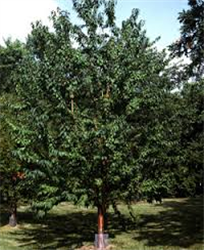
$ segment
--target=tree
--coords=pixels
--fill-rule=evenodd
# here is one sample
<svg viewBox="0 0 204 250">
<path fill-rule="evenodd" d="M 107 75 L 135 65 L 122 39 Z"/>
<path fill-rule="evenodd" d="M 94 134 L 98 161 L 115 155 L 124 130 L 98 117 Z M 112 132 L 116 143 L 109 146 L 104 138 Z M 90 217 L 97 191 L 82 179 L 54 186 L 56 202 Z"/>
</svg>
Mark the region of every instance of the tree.
<svg viewBox="0 0 204 250">
<path fill-rule="evenodd" d="M 25 177 L 21 167 L 20 161 L 19 161 L 13 157 L 12 152 L 15 148 L 15 144 L 11 138 L 10 134 L 12 129 L 9 128 L 8 119 L 11 119 L 11 115 L 7 109 L 9 105 L 9 101 L 14 101 L 14 98 L 8 95 L 5 95 L 0 98 L 1 115 L 0 124 L 0 132 L 1 136 L 0 143 L 1 147 L 0 148 L 0 166 L 1 182 L 0 186 L 1 196 L 1 203 L 7 204 L 11 216 L 9 222 L 10 226 L 16 226 L 17 222 L 17 205 L 20 200 L 22 200 L 23 194 L 22 182 Z"/>
<path fill-rule="evenodd" d="M 197 77 L 197 79 L 202 78 L 204 73 L 204 16 L 204 2 L 201 0 L 189 0 L 188 2 L 190 9 L 181 11 L 178 18 L 181 24 L 181 38 L 176 42 L 170 46 L 171 51 L 173 56 L 180 56 L 184 55 L 189 57 L 191 61 L 190 65 L 187 68 L 187 72 L 192 76 Z"/>
<path fill-rule="evenodd" d="M 15 155 L 26 164 L 25 172 L 31 188 L 35 187 L 36 196 L 35 209 L 42 211 L 48 211 L 54 205 L 64 200 L 71 200 L 88 206 L 92 205 L 98 207 L 99 233 L 104 231 L 103 227 L 104 215 L 111 204 L 115 207 L 115 203 L 118 199 L 130 202 L 133 198 L 141 196 L 141 190 L 142 174 L 145 168 L 144 162 L 139 161 L 143 152 L 143 159 L 145 153 L 141 150 L 143 138 L 148 129 L 148 118 L 151 124 L 157 109 L 163 101 L 163 94 L 169 82 L 168 78 L 164 73 L 167 62 L 164 53 L 158 52 L 146 36 L 142 21 L 138 21 L 138 10 L 133 10 L 131 16 L 123 22 L 121 28 L 116 26 L 114 9 L 115 1 L 87 1 L 73 1 L 74 9 L 83 23 L 82 25 L 74 25 L 70 22 L 69 15 L 63 11 L 53 12 L 51 18 L 53 22 L 54 31 L 52 32 L 40 22 L 33 25 L 32 31 L 28 38 L 27 46 L 30 52 L 30 57 L 26 57 L 16 72 L 17 90 L 25 111 L 29 111 L 27 133 L 23 133 L 22 126 L 18 126 L 12 135 L 18 134 L 18 147 L 15 151 Z"/>
<path fill-rule="evenodd" d="M 203 109 L 204 97 L 203 84 L 203 80 L 187 84 L 184 87 L 181 93 L 181 101 L 180 118 L 182 123 L 181 144 L 181 152 L 183 156 L 181 163 L 182 173 L 177 177 L 183 180 L 177 182 L 180 183 L 180 192 L 184 195 L 191 195 L 202 194 L 203 190 L 203 135 L 204 121 L 203 116 L 204 114 Z"/>
<path fill-rule="evenodd" d="M 177 119 L 180 123 L 182 130 L 180 134 L 180 156 L 179 171 L 175 173 L 177 194 L 184 196 L 199 194 L 203 192 L 203 170 L 202 166 L 203 158 L 203 106 L 204 98 L 203 87 L 204 65 L 204 19 L 204 2 L 199 0 L 188 0 L 190 8 L 179 13 L 179 18 L 181 25 L 181 36 L 180 40 L 170 46 L 173 57 L 189 56 L 191 63 L 186 68 L 186 81 L 181 81 L 182 89 L 180 95 L 180 104 L 177 111 Z"/>
<path fill-rule="evenodd" d="M 20 64 L 23 57 L 26 53 L 25 47 L 18 41 L 13 42 L 9 39 L 5 41 L 5 47 L 0 45 L 0 74 L 1 78 L 0 95 L 0 107 L 1 111 L 0 122 L 0 132 L 1 136 L 0 143 L 0 164 L 1 182 L 0 186 L 1 194 L 1 202 L 6 203 L 9 208 L 11 215 L 9 224 L 14 227 L 17 223 L 17 204 L 22 198 L 25 194 L 23 186 L 23 179 L 26 177 L 22 171 L 22 163 L 14 157 L 12 153 L 17 145 L 12 138 L 11 134 L 13 130 L 10 126 L 14 120 L 21 121 L 23 120 L 22 112 L 19 111 L 20 104 L 15 92 L 15 83 L 13 80 L 13 73 L 18 64 Z M 18 105 L 18 115 L 12 112 L 11 106 L 15 106 Z"/>
</svg>

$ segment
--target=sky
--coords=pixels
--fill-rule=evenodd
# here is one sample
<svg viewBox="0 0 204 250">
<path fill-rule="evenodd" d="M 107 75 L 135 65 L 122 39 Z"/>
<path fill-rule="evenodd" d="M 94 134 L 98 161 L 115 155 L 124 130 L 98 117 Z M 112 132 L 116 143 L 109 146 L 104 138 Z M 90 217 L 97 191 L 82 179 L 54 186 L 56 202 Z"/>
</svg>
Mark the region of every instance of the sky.
<svg viewBox="0 0 204 250">
<path fill-rule="evenodd" d="M 157 47 L 160 49 L 164 48 L 179 38 L 179 31 L 180 25 L 177 19 L 178 13 L 187 8 L 187 0 L 117 0 L 116 15 L 118 25 L 120 25 L 122 21 L 129 17 L 133 8 L 137 8 L 140 10 L 140 14 L 139 18 L 145 21 L 145 29 L 147 30 L 147 34 L 152 40 L 161 35 L 161 39 L 157 43 Z M 10 36 L 14 40 L 16 38 L 24 42 L 26 37 L 31 30 L 31 23 L 37 20 L 41 20 L 45 25 L 50 25 L 48 17 L 52 10 L 56 10 L 57 6 L 70 12 L 72 22 L 77 22 L 76 15 L 73 13 L 71 0 L 0 0 L 0 44 L 3 44 L 3 41 Z"/>
</svg>

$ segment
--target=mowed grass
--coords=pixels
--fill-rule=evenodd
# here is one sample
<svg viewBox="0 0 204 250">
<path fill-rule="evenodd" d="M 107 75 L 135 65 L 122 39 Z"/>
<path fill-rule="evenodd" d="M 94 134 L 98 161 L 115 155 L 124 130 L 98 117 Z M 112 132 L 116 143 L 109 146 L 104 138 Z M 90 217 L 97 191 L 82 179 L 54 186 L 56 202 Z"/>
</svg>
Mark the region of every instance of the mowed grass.
<svg viewBox="0 0 204 250">
<path fill-rule="evenodd" d="M 196 250 L 200 250 L 204 249 L 203 238 L 203 199 L 201 197 L 192 199 L 165 199 L 162 204 L 137 203 L 132 205 L 133 211 L 134 219 L 129 215 L 129 211 L 125 205 L 118 205 L 122 214 L 120 219 L 114 215 L 112 209 L 109 210 L 108 217 L 108 226 L 109 242 L 112 247 L 111 249 L 120 250 L 182 250 L 187 249 Z M 89 250 L 94 243 L 94 238 L 97 228 L 97 218 L 96 209 L 89 209 L 72 205 L 68 203 L 61 203 L 50 211 L 46 218 L 39 220 L 34 218 L 28 207 L 19 207 L 18 219 L 19 223 L 17 227 L 11 228 L 6 224 L 8 220 L 8 215 L 1 207 L 0 246 L 0 250 L 29 250 L 33 249 L 42 250 L 46 250 L 56 249 L 60 250 L 83 249 Z"/>
</svg>

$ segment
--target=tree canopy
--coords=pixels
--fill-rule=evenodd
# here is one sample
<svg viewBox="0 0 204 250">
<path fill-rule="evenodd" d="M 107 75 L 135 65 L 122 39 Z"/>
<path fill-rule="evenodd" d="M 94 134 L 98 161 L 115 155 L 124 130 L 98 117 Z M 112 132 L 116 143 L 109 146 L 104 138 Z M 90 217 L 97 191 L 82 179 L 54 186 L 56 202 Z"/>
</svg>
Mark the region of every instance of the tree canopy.
<svg viewBox="0 0 204 250">
<path fill-rule="evenodd" d="M 40 22 L 33 24 L 33 29 L 28 38 L 27 46 L 31 53 L 30 56 L 26 56 L 18 69 L 17 80 L 17 91 L 28 114 L 28 122 L 25 133 L 22 126 L 17 129 L 19 145 L 15 153 L 22 161 L 28 162 L 26 175 L 28 179 L 32 177 L 33 183 L 44 183 L 36 188 L 37 198 L 37 207 L 41 207 L 45 210 L 65 199 L 73 199 L 77 202 L 98 206 L 104 204 L 106 206 L 116 199 L 131 200 L 133 196 L 139 197 L 143 171 L 147 172 L 143 162 L 148 154 L 155 154 L 149 146 L 153 141 L 157 146 L 158 134 L 154 135 L 159 127 L 160 118 L 156 111 L 163 105 L 166 87 L 170 82 L 163 72 L 167 63 L 164 54 L 157 51 L 153 43 L 146 36 L 143 26 L 143 22 L 138 20 L 138 10 L 133 10 L 130 18 L 123 22 L 121 29 L 115 24 L 114 1 L 104 2 L 102 6 L 104 11 L 100 10 L 100 0 L 97 4 L 90 1 L 74 1 L 74 8 L 84 23 L 80 25 L 75 25 L 70 22 L 68 13 L 60 10 L 53 12 L 51 18 L 53 22 L 54 32 L 50 32 L 48 28 Z M 160 169 L 157 177 L 159 180 L 162 169 Z M 164 127 L 160 127 L 162 133 Z"/>
</svg>

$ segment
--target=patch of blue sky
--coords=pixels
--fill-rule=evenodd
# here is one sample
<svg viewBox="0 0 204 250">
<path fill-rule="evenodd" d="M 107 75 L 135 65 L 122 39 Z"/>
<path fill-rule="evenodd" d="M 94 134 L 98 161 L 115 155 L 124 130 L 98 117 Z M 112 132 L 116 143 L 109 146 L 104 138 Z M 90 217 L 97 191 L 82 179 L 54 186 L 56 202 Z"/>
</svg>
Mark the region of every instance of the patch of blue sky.
<svg viewBox="0 0 204 250">
<path fill-rule="evenodd" d="M 148 36 L 152 41 L 158 37 L 161 39 L 156 44 L 159 49 L 165 48 L 180 37 L 179 33 L 180 25 L 178 19 L 178 13 L 184 9 L 188 8 L 188 0 L 118 0 L 116 7 L 116 16 L 117 24 L 120 26 L 123 20 L 127 19 L 130 15 L 133 8 L 138 8 L 140 11 L 139 19 L 145 20 L 145 28 Z M 72 8 L 72 0 L 57 0 L 58 5 L 61 9 L 70 11 L 71 19 L 74 22 L 78 22 L 77 17 Z"/>
</svg>

